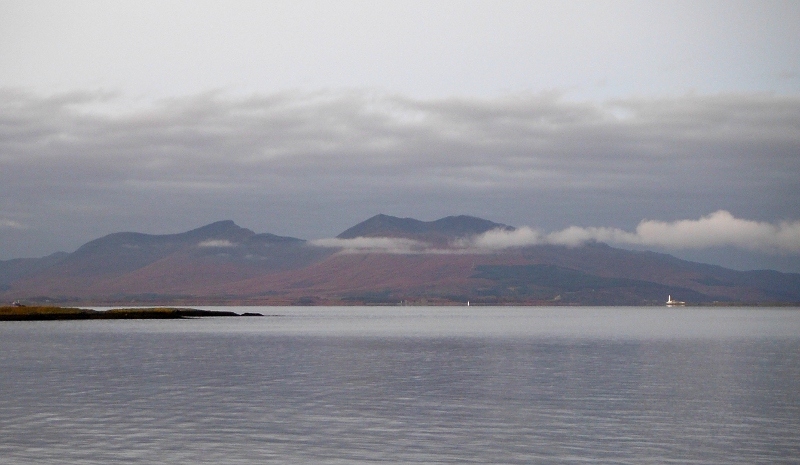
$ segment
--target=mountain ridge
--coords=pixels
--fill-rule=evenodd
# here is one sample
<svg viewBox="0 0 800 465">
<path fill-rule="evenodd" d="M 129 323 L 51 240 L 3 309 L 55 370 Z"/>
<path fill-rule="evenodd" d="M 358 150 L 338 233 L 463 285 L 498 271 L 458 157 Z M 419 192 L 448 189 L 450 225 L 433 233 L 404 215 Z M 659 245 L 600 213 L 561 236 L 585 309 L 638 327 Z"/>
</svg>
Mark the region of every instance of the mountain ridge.
<svg viewBox="0 0 800 465">
<path fill-rule="evenodd" d="M 69 254 L 55 254 L 43 258 L 0 261 L 0 298 L 10 300 L 105 303 L 139 301 L 169 303 L 335 304 L 418 302 L 542 305 L 661 305 L 668 295 L 693 303 L 732 302 L 800 302 L 800 275 L 769 270 L 737 271 L 713 265 L 690 262 L 666 254 L 618 249 L 602 243 L 590 243 L 577 247 L 543 245 L 512 248 L 485 253 L 447 248 L 455 241 L 496 229 L 513 230 L 511 226 L 465 215 L 445 217 L 431 222 L 378 214 L 340 233 L 338 239 L 387 237 L 411 239 L 435 245 L 435 253 L 404 253 L 373 251 L 353 251 L 346 248 L 316 245 L 313 241 L 252 231 L 226 219 L 181 233 L 158 235 L 130 232 L 113 233 L 88 242 Z"/>
<path fill-rule="evenodd" d="M 481 234 L 494 229 L 513 230 L 514 227 L 467 215 L 450 216 L 432 221 L 423 221 L 410 218 L 400 218 L 382 214 L 378 214 L 348 229 L 336 236 L 340 239 L 352 239 L 358 237 L 379 237 L 406 238 L 430 242 L 437 245 L 445 244 L 453 240 L 473 235 Z"/>
</svg>

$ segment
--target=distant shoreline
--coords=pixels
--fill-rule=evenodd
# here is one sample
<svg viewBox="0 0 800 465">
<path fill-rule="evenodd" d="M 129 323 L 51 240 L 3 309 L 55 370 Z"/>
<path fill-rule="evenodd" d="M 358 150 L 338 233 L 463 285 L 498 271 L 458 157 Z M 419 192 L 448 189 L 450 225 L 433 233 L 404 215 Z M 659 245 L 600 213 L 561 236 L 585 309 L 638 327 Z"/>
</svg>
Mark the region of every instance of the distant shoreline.
<svg viewBox="0 0 800 465">
<path fill-rule="evenodd" d="M 69 306 L 40 305 L 6 306 L 0 307 L 0 321 L 74 320 L 147 319 L 173 319 L 207 317 L 266 316 L 278 316 L 273 314 L 265 315 L 256 311 L 261 307 L 305 308 L 312 307 L 381 307 L 385 308 L 400 307 L 467 307 L 466 303 L 449 301 L 405 301 L 397 303 L 324 301 L 299 305 L 295 303 L 279 302 L 193 302 L 188 305 L 220 308 L 211 310 L 202 310 L 179 305 L 171 306 L 167 303 L 149 307 L 126 307 L 109 302 L 78 302 L 65 304 Z M 684 305 L 674 306 L 652 303 L 644 305 L 583 305 L 541 301 L 539 302 L 470 302 L 471 307 L 523 307 L 536 308 L 621 307 L 643 307 L 655 309 L 673 310 L 681 308 L 779 308 L 800 309 L 800 302 L 688 302 Z M 226 307 L 236 307 L 240 313 L 222 309 Z M 94 310 L 86 307 L 108 307 L 108 310 Z M 246 308 L 254 308 L 247 312 Z"/>
<path fill-rule="evenodd" d="M 45 306 L 45 307 L 8 306 L 0 308 L 0 321 L 32 321 L 55 320 L 83 320 L 138 319 L 178 319 L 204 317 L 228 317 L 251 316 L 264 316 L 260 313 L 248 312 L 240 314 L 231 311 L 203 310 L 188 308 L 156 307 L 144 308 L 125 308 L 102 311 L 81 308 Z"/>
</svg>

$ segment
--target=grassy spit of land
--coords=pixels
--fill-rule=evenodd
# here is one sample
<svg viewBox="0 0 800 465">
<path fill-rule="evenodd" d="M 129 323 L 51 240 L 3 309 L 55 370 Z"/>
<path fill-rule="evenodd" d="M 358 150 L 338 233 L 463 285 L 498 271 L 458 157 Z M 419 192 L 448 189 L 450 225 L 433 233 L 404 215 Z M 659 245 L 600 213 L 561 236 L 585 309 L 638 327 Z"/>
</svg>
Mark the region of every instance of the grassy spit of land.
<svg viewBox="0 0 800 465">
<path fill-rule="evenodd" d="M 155 307 L 151 308 L 126 308 L 101 311 L 80 308 L 45 306 L 6 306 L 0 308 L 0 321 L 62 320 L 116 319 L 175 319 L 196 317 L 245 316 L 264 316 L 257 313 L 246 313 L 241 315 L 230 311 L 215 311 L 186 308 Z"/>
</svg>

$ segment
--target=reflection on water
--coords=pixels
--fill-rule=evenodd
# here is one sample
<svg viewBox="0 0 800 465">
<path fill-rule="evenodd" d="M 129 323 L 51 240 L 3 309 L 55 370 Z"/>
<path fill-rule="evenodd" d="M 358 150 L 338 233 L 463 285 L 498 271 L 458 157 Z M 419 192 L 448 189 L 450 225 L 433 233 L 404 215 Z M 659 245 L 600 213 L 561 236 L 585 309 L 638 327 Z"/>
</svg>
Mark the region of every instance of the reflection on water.
<svg viewBox="0 0 800 465">
<path fill-rule="evenodd" d="M 100 464 L 112 463 L 580 463 L 796 463 L 800 451 L 800 314 L 797 310 L 730 309 L 726 310 L 449 308 L 318 308 L 258 310 L 278 317 L 160 321 L 3 322 L 0 327 L 0 456 L 5 464 L 53 463 Z"/>
</svg>

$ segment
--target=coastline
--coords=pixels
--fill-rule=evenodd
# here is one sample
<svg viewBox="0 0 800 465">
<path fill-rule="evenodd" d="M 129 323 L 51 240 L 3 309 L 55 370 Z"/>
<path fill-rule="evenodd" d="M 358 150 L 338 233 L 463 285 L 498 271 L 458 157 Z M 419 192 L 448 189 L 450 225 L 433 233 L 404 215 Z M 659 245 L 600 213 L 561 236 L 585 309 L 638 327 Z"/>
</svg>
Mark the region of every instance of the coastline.
<svg viewBox="0 0 800 465">
<path fill-rule="evenodd" d="M 209 310 L 201 310 L 190 308 L 156 307 L 144 308 L 126 308 L 101 311 L 89 309 L 72 307 L 36 306 L 5 306 L 0 308 L 0 321 L 31 321 L 54 320 L 97 320 L 120 319 L 176 319 L 206 317 L 228 317 L 251 316 L 264 316 L 260 314 L 248 312 L 243 314 L 239 314 L 231 311 Z"/>
</svg>

